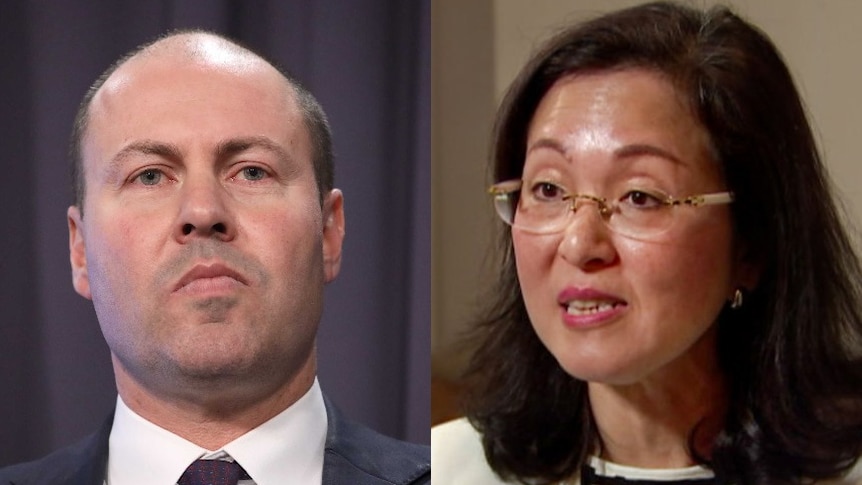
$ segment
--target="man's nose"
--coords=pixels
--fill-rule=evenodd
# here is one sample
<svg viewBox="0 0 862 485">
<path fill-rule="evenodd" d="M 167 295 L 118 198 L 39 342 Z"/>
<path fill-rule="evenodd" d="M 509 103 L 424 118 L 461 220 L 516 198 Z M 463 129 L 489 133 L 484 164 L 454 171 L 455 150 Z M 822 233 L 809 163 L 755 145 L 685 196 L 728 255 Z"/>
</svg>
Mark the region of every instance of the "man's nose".
<svg viewBox="0 0 862 485">
<path fill-rule="evenodd" d="M 215 176 L 192 177 L 188 176 L 183 182 L 179 212 L 174 231 L 175 237 L 181 244 L 195 237 L 215 238 L 224 241 L 232 240 L 235 236 L 235 225 L 229 201 L 229 195 L 225 188 Z"/>
</svg>

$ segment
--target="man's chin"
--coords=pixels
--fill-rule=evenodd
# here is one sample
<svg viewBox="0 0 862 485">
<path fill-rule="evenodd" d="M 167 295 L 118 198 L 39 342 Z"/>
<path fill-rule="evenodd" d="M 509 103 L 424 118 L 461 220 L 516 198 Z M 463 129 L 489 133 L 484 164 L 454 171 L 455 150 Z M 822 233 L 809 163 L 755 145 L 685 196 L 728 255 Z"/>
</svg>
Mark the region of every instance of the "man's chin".
<svg viewBox="0 0 862 485">
<path fill-rule="evenodd" d="M 206 298 L 192 300 L 190 303 L 191 310 L 195 316 L 195 319 L 204 323 L 214 323 L 227 322 L 229 318 L 231 310 L 238 305 L 239 298 L 235 297 L 210 297 Z"/>
<path fill-rule="evenodd" d="M 255 372 L 255 363 L 249 359 L 254 354 L 242 353 L 232 355 L 226 352 L 214 353 L 210 350 L 188 358 L 179 360 L 174 362 L 174 373 L 179 377 L 190 382 L 199 382 L 203 384 L 210 382 L 223 382 L 248 380 Z"/>
</svg>

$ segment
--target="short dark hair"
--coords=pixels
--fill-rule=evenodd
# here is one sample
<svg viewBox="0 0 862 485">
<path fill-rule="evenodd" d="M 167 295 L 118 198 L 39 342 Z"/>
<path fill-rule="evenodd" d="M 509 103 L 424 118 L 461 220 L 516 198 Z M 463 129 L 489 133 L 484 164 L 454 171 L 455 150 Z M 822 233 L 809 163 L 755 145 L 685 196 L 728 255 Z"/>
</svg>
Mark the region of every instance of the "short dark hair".
<svg viewBox="0 0 862 485">
<path fill-rule="evenodd" d="M 694 459 L 714 469 L 719 483 L 793 483 L 836 476 L 848 470 L 862 453 L 862 317 L 860 313 L 862 270 L 842 222 L 803 107 L 791 75 L 777 50 L 765 34 L 721 5 L 704 11 L 673 3 L 657 2 L 622 10 L 564 29 L 533 55 L 510 87 L 499 109 L 493 135 L 491 163 L 495 182 L 522 177 L 529 123 L 540 101 L 555 82 L 567 75 L 634 68 L 658 71 L 687 99 L 695 117 L 709 133 L 714 153 L 735 200 L 731 207 L 735 236 L 762 267 L 761 277 L 739 310 L 723 309 L 717 319 L 719 363 L 729 382 L 729 409 L 709 457 L 701 457 L 692 445 L 697 429 L 691 431 L 689 449 Z M 465 375 L 468 419 L 481 433 L 487 461 L 500 476 L 535 483 L 553 482 L 572 476 L 596 450 L 598 438 L 587 398 L 586 383 L 567 374 L 537 337 L 529 321 L 517 277 L 510 229 L 501 224 L 499 280 L 493 297 L 474 330 L 476 349 Z"/>
<path fill-rule="evenodd" d="M 83 203 L 86 185 L 83 166 L 82 143 L 88 126 L 90 105 L 95 95 L 113 73 L 133 57 L 165 39 L 186 34 L 203 34 L 215 36 L 245 52 L 266 62 L 278 71 L 293 90 L 312 144 L 312 162 L 321 204 L 326 193 L 334 187 L 334 159 L 331 130 L 327 117 L 322 107 L 312 93 L 288 71 L 274 62 L 233 40 L 213 32 L 197 29 L 171 31 L 133 49 L 122 56 L 101 74 L 86 92 L 75 116 L 69 144 L 69 155 L 71 162 L 71 175 L 74 204 L 83 212 Z"/>
</svg>

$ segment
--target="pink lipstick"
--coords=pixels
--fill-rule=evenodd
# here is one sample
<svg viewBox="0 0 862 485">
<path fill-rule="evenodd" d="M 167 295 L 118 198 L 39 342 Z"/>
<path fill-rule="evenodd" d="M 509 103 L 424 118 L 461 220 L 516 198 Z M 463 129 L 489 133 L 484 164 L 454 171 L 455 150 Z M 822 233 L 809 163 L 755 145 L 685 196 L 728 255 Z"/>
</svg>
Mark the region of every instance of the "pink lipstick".
<svg viewBox="0 0 862 485">
<path fill-rule="evenodd" d="M 614 320 L 627 309 L 627 302 L 613 295 L 589 288 L 579 288 L 569 287 L 560 292 L 557 299 L 565 325 L 572 328 L 591 328 L 599 326 Z"/>
</svg>

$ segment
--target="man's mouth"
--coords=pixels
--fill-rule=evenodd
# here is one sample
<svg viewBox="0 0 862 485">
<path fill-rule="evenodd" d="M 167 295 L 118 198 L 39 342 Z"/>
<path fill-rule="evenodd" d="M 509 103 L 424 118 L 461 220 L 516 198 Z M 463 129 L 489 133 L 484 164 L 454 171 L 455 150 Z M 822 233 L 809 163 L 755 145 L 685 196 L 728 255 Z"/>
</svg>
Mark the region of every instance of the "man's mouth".
<svg viewBox="0 0 862 485">
<path fill-rule="evenodd" d="M 206 281 L 213 283 L 225 279 L 230 279 L 244 285 L 248 285 L 247 280 L 238 272 L 220 263 L 207 265 L 199 264 L 195 266 L 182 277 L 175 286 L 174 291 L 178 291 L 194 283 L 199 285 Z"/>
</svg>

